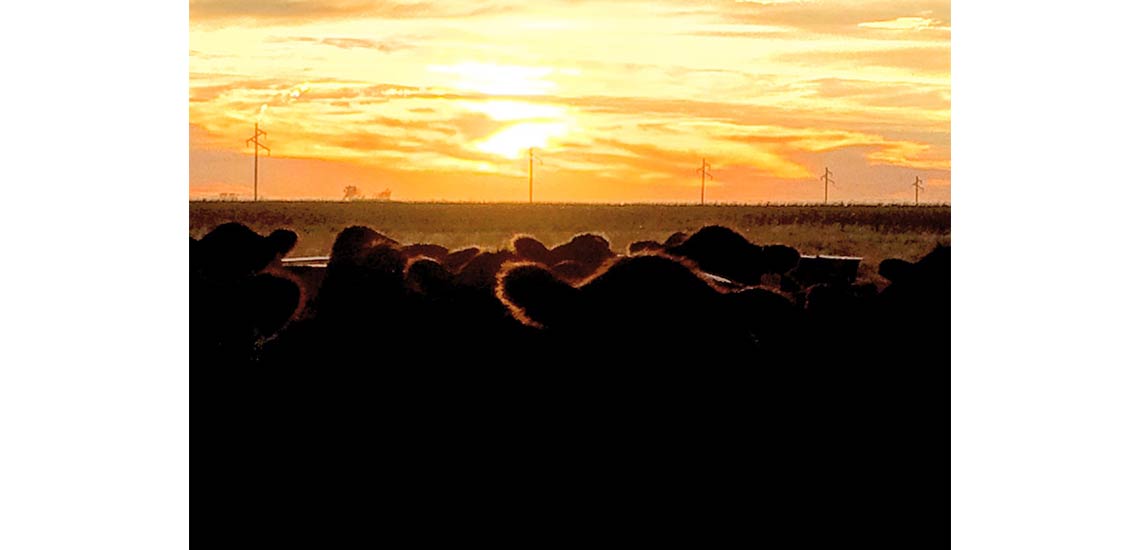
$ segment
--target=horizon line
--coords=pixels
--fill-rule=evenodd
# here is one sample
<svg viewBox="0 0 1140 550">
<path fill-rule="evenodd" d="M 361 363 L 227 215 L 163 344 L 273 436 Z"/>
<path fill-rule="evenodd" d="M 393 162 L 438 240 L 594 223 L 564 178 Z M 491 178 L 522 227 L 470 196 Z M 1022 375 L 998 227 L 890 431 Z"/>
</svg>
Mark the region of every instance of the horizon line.
<svg viewBox="0 0 1140 550">
<path fill-rule="evenodd" d="M 261 199 L 256 201 L 248 199 L 191 198 L 188 203 L 231 204 L 291 203 L 370 204 L 427 205 L 501 205 L 524 206 L 685 206 L 698 207 L 721 206 L 763 206 L 784 207 L 788 206 L 811 207 L 854 206 L 888 206 L 951 207 L 951 202 L 921 202 L 917 204 L 903 201 L 889 202 L 778 202 L 707 202 L 703 205 L 698 203 L 686 202 L 590 202 L 583 201 L 565 202 L 490 201 L 431 200 L 413 201 L 379 200 L 370 199 L 350 200 L 301 198 L 281 199 Z"/>
</svg>

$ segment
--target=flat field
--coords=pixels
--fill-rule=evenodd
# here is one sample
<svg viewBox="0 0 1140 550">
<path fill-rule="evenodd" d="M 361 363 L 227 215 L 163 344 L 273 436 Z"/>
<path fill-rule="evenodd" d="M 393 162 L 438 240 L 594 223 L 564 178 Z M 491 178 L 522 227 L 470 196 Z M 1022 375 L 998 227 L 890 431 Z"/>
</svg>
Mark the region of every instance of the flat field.
<svg viewBox="0 0 1140 550">
<path fill-rule="evenodd" d="M 758 244 L 782 243 L 795 247 L 802 253 L 863 256 L 859 277 L 882 285 L 876 271 L 880 261 L 887 258 L 919 259 L 937 243 L 950 244 L 950 206 L 854 205 L 663 205 L 523 204 L 356 202 L 237 202 L 190 201 L 190 235 L 199 238 L 217 225 L 231 221 L 240 222 L 263 234 L 278 228 L 292 229 L 300 238 L 291 256 L 327 255 L 336 236 L 345 226 L 366 225 L 403 243 L 435 243 L 452 249 L 470 245 L 492 248 L 506 247 L 513 235 L 530 234 L 551 247 L 581 233 L 597 233 L 607 238 L 616 252 L 624 252 L 632 241 L 645 240 L 662 241 L 676 231 L 691 232 L 703 226 L 717 224 L 732 228 Z"/>
</svg>

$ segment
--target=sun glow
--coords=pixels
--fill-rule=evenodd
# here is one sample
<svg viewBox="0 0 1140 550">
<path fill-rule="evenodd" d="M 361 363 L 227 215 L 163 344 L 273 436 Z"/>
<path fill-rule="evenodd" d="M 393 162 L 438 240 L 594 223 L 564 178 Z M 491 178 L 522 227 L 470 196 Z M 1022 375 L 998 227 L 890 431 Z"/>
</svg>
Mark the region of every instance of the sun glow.
<svg viewBox="0 0 1140 550">
<path fill-rule="evenodd" d="M 475 148 L 480 151 L 494 154 L 511 159 L 518 159 L 526 149 L 533 147 L 546 148 L 552 139 L 567 135 L 573 126 L 570 112 L 563 107 L 510 100 L 493 100 L 463 103 L 463 108 L 486 115 L 495 121 L 518 122 L 512 124 L 483 140 L 475 143 Z"/>
<path fill-rule="evenodd" d="M 518 159 L 524 151 L 532 147 L 542 148 L 546 147 L 552 138 L 565 135 L 569 130 L 568 124 L 556 122 L 525 122 L 510 126 L 476 145 L 479 150 L 512 159 Z"/>
<path fill-rule="evenodd" d="M 565 119 L 568 111 L 564 108 L 552 105 L 544 105 L 520 101 L 506 100 L 491 100 L 493 101 L 465 102 L 459 104 L 469 110 L 485 114 L 497 121 L 511 121 L 531 119 Z"/>
<path fill-rule="evenodd" d="M 455 65 L 446 66 L 434 65 L 428 67 L 429 71 L 456 75 L 457 80 L 451 84 L 458 89 L 473 91 L 491 95 L 537 95 L 550 92 L 556 87 L 555 83 L 545 79 L 555 71 L 551 68 L 543 67 L 532 67 L 468 62 Z"/>
</svg>

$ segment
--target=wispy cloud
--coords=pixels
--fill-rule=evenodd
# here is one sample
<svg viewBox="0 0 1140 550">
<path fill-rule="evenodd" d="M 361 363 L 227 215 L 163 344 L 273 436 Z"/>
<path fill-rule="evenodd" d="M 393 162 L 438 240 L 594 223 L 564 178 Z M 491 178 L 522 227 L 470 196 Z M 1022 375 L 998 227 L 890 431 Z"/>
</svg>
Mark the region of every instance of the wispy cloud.
<svg viewBox="0 0 1140 550">
<path fill-rule="evenodd" d="M 950 27 L 937 20 L 925 17 L 899 17 L 890 20 L 859 23 L 858 26 L 864 28 L 900 31 L 915 31 L 932 30 L 950 32 Z"/>
<path fill-rule="evenodd" d="M 763 2 L 729 2 L 704 5 L 699 11 L 712 20 L 738 25 L 757 25 L 763 28 L 782 27 L 810 33 L 873 37 L 872 33 L 881 30 L 941 31 L 950 26 L 950 2 L 943 0 L 916 0 L 905 2 L 890 0 L 817 0 L 813 1 Z M 904 29 L 900 27 L 903 23 L 918 20 L 927 21 L 926 26 L 912 25 Z M 875 22 L 896 22 L 894 27 L 876 27 Z M 916 35 L 909 38 L 918 39 L 923 38 Z M 939 39 L 943 38 L 937 35 L 930 38 Z"/>
<path fill-rule="evenodd" d="M 396 19 L 462 18 L 506 12 L 510 7 L 492 2 L 470 0 L 461 3 L 418 1 L 362 0 L 190 0 L 190 15 L 193 20 L 200 21 L 215 19 L 258 19 L 284 23 L 292 22 L 303 23 L 326 19 L 344 19 L 360 17 L 372 17 Z"/>
<path fill-rule="evenodd" d="M 846 67 L 851 66 L 893 68 L 917 73 L 938 74 L 948 74 L 950 69 L 950 51 L 948 46 L 890 48 L 882 49 L 848 51 L 828 49 L 824 50 L 793 52 L 776 55 L 777 60 L 813 67 L 835 65 Z"/>
<path fill-rule="evenodd" d="M 387 53 L 414 48 L 411 44 L 397 40 L 381 40 L 361 38 L 337 37 L 328 38 L 308 37 L 289 37 L 278 40 L 283 42 L 306 43 L 324 45 L 344 49 L 367 49 Z"/>
<path fill-rule="evenodd" d="M 949 85 L 918 84 L 911 82 L 888 82 L 831 78 L 813 80 L 813 92 L 815 96 L 826 99 L 832 99 L 862 105 L 876 107 L 905 108 L 909 107 L 938 111 L 947 111 L 950 106 Z"/>
</svg>

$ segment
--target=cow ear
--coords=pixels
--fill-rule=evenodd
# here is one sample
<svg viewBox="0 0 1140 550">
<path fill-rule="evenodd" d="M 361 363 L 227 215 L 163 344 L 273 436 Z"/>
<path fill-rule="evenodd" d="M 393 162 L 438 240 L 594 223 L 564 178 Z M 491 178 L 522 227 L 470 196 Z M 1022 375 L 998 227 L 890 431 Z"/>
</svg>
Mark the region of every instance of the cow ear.
<svg viewBox="0 0 1140 550">
<path fill-rule="evenodd" d="M 879 274 L 886 279 L 892 282 L 900 282 L 910 277 L 914 270 L 914 264 L 900 259 L 886 259 L 881 262 L 879 266 Z"/>
<path fill-rule="evenodd" d="M 298 237 L 296 233 L 290 230 L 284 229 L 276 229 L 267 238 L 271 248 L 278 255 L 284 256 L 290 252 L 297 243 Z"/>
<path fill-rule="evenodd" d="M 496 293 L 499 298 L 519 321 L 532 326 L 549 328 L 561 326 L 571 314 L 580 291 L 544 267 L 534 264 L 516 264 L 502 270 L 499 275 Z"/>
</svg>

